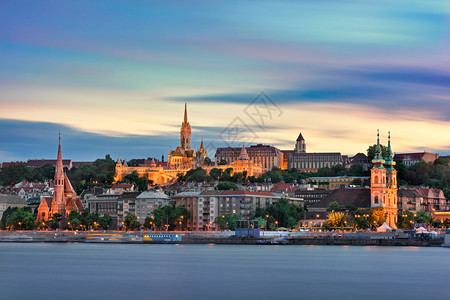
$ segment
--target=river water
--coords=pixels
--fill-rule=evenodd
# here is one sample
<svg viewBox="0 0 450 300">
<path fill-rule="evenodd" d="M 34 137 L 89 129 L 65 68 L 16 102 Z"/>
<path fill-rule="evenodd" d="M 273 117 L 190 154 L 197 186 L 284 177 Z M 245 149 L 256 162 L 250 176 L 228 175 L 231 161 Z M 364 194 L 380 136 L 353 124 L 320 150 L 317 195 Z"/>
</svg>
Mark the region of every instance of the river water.
<svg viewBox="0 0 450 300">
<path fill-rule="evenodd" d="M 450 299 L 450 248 L 388 247 L 308 246 L 219 245 L 146 245 L 114 244 L 0 243 L 0 299 L 196 299 L 416 299 Z"/>
</svg>

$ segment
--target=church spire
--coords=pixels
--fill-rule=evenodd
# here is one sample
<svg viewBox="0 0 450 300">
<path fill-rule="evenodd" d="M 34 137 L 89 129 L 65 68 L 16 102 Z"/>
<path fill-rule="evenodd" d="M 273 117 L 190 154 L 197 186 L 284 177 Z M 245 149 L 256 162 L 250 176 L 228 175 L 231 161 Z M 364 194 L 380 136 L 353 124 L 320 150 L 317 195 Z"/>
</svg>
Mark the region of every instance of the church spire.
<svg viewBox="0 0 450 300">
<path fill-rule="evenodd" d="M 61 138 L 59 133 L 59 137 L 58 150 L 57 159 L 55 173 L 55 179 L 58 177 L 64 177 L 64 173 L 63 166 L 61 148 Z"/>
<path fill-rule="evenodd" d="M 375 150 L 375 155 L 373 160 L 372 161 L 372 162 L 376 168 L 383 169 L 383 165 L 385 162 L 383 158 L 382 159 L 381 151 L 382 153 L 381 149 L 379 137 L 379 129 L 377 129 L 377 144 Z"/>
<path fill-rule="evenodd" d="M 388 145 L 386 153 L 386 159 L 385 157 L 386 162 L 385 162 L 388 167 L 388 170 L 393 170 L 394 168 L 392 167 L 396 164 L 394 160 L 393 159 L 393 154 L 391 149 L 390 136 L 390 130 L 388 133 Z"/>
<path fill-rule="evenodd" d="M 188 122 L 187 111 L 187 103 L 185 103 L 184 119 L 184 123 L 187 123 Z"/>
<path fill-rule="evenodd" d="M 249 158 L 247 151 L 244 144 L 243 143 L 241 150 L 240 157 L 239 155 L 239 160 L 248 160 Z"/>
</svg>

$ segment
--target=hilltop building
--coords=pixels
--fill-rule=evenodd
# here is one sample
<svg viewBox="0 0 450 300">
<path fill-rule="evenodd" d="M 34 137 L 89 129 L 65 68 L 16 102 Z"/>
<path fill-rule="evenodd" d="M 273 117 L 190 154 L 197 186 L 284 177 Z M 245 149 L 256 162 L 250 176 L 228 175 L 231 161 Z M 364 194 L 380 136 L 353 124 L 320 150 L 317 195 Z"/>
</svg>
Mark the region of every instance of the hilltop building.
<svg viewBox="0 0 450 300">
<path fill-rule="evenodd" d="M 343 158 L 341 153 L 336 152 L 310 153 L 306 152 L 306 142 L 301 132 L 296 141 L 294 150 L 286 150 L 282 151 L 283 155 L 282 168 L 292 169 L 294 168 L 303 172 L 317 172 L 319 168 L 328 167 L 332 167 L 339 164 L 343 164 Z"/>
<path fill-rule="evenodd" d="M 57 156 L 55 174 L 53 184 L 53 196 L 41 196 L 41 201 L 38 208 L 37 221 L 46 221 L 50 219 L 53 214 L 57 213 L 61 214 L 63 220 L 68 216 L 71 211 L 81 211 L 84 209 L 82 204 L 63 169 L 63 161 L 62 159 L 60 137 L 59 139 L 58 152 Z"/>
<path fill-rule="evenodd" d="M 146 177 L 155 184 L 162 185 L 175 182 L 179 174 L 184 174 L 189 170 L 201 167 L 205 169 L 207 173 L 213 168 L 218 168 L 224 170 L 228 168 L 233 168 L 233 172 L 247 172 L 247 176 L 260 176 L 262 172 L 261 164 L 253 162 L 247 152 L 242 153 L 242 149 L 237 148 L 237 152 L 236 159 L 231 161 L 226 165 L 218 165 L 214 166 L 206 165 L 205 161 L 208 156 L 202 140 L 198 151 L 191 148 L 191 127 L 188 120 L 187 107 L 185 103 L 184 117 L 180 131 L 180 145 L 174 150 L 169 150 L 167 163 L 161 162 L 157 162 L 153 157 L 150 163 L 146 163 L 138 166 L 129 166 L 125 159 L 122 163 L 120 156 L 117 162 L 115 170 L 116 171 L 115 182 L 122 180 L 126 175 L 137 172 L 140 177 Z"/>
</svg>

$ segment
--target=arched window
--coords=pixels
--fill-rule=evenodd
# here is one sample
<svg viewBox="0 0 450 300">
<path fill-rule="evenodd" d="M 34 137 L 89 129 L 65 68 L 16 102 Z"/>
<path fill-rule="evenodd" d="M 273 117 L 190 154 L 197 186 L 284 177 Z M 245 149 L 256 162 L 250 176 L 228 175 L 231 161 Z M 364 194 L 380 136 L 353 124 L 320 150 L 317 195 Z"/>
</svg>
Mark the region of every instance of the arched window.
<svg viewBox="0 0 450 300">
<path fill-rule="evenodd" d="M 374 181 L 374 183 L 379 183 L 379 179 L 378 176 L 375 176 Z"/>
<path fill-rule="evenodd" d="M 378 196 L 375 196 L 374 201 L 375 204 L 378 204 L 379 200 Z M 376 178 L 377 180 L 377 177 Z"/>
<path fill-rule="evenodd" d="M 383 175 L 382 179 L 383 181 L 383 185 L 385 182 L 385 177 Z"/>
</svg>

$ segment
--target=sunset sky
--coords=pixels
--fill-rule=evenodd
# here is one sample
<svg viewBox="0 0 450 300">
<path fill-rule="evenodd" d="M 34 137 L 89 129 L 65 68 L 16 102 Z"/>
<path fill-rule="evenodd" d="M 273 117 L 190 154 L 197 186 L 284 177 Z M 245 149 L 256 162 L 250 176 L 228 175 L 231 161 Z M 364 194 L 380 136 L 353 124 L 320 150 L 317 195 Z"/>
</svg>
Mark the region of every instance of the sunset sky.
<svg viewBox="0 0 450 300">
<path fill-rule="evenodd" d="M 0 1 L 0 162 L 33 158 L 55 158 L 59 131 L 61 135 L 63 157 L 75 160 L 92 160 L 110 154 L 114 158 L 140 158 L 165 155 L 179 144 L 179 134 L 185 102 L 187 103 L 193 143 L 198 149 L 202 136 L 211 155 L 216 147 L 254 142 L 272 144 L 282 149 L 292 149 L 299 132 L 306 138 L 308 152 L 331 151 L 349 155 L 364 151 L 376 141 L 376 129 L 380 128 L 382 143 L 386 143 L 387 131 L 391 131 L 393 150 L 397 152 L 427 151 L 450 155 L 450 1 L 222 1 L 37 1 L 18 1 Z M 231 142 L 224 138 L 236 125 L 251 132 L 252 140 L 245 133 Z M 272 109 L 265 111 L 256 98 L 263 91 Z M 254 109 L 265 114 L 263 125 L 249 112 Z"/>
</svg>

